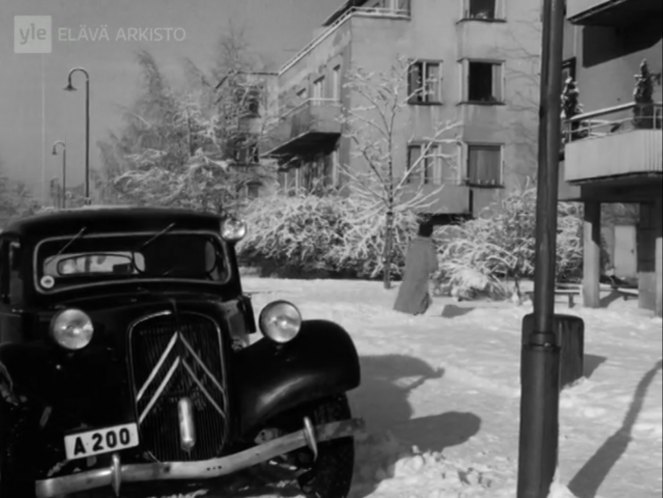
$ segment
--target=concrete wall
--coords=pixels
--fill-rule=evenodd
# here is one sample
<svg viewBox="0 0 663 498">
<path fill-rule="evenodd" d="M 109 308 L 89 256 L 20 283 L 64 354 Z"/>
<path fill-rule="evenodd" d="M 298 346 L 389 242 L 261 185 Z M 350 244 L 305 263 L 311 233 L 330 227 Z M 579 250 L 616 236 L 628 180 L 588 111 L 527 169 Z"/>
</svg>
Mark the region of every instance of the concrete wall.
<svg viewBox="0 0 663 498">
<path fill-rule="evenodd" d="M 482 144 L 503 144 L 503 183 L 507 190 L 524 185 L 528 176 L 533 177 L 536 173 L 536 147 L 538 120 L 539 64 L 541 34 L 539 4 L 528 0 L 514 0 L 507 2 L 506 22 L 489 22 L 459 20 L 460 14 L 457 3 L 434 0 L 420 0 L 412 3 L 411 21 L 391 21 L 362 18 L 352 19 L 352 64 L 371 70 L 387 70 L 398 55 L 413 59 L 442 60 L 442 105 L 411 105 L 403 115 L 398 125 L 403 143 L 396 148 L 396 164 L 402 167 L 406 164 L 407 141 L 432 135 L 437 126 L 444 122 L 459 122 L 461 126 L 446 136 L 458 136 L 462 142 Z M 465 58 L 504 62 L 504 105 L 478 105 L 463 103 L 463 62 Z M 474 189 L 474 201 L 475 213 L 492 202 L 503 193 L 502 189 Z M 459 165 L 460 177 L 466 177 L 466 164 Z"/>
<path fill-rule="evenodd" d="M 287 104 L 299 88 L 310 85 L 318 75 L 325 74 L 336 61 L 341 61 L 344 73 L 352 67 L 361 67 L 369 71 L 388 71 L 399 55 L 405 58 L 442 61 L 442 105 L 409 105 L 401 114 L 397 123 L 399 141 L 395 149 L 395 163 L 398 168 L 406 166 L 408 142 L 430 137 L 441 122 L 461 122 L 462 126 L 445 135 L 467 143 L 488 144 L 503 144 L 503 183 L 507 190 L 526 184 L 526 177 L 536 174 L 536 144 L 538 120 L 538 79 L 541 36 L 539 0 L 507 0 L 504 21 L 488 22 L 477 20 L 461 20 L 461 3 L 436 0 L 413 0 L 410 20 L 355 14 L 325 33 L 303 57 L 283 67 L 279 78 L 282 101 Z M 504 102 L 499 105 L 477 105 L 462 102 L 464 79 L 463 60 L 468 58 L 504 62 Z M 475 213 L 503 193 L 505 189 L 474 189 Z M 354 168 L 362 165 L 354 158 L 347 138 L 340 138 L 339 143 L 340 161 Z M 465 192 L 456 192 L 450 198 L 456 199 L 458 205 L 465 204 L 470 191 L 465 187 Z M 459 152 L 459 180 L 466 177 L 466 160 Z M 343 104 L 352 106 L 358 99 L 344 91 L 342 99 Z M 440 206 L 441 212 L 449 212 Z"/>
</svg>

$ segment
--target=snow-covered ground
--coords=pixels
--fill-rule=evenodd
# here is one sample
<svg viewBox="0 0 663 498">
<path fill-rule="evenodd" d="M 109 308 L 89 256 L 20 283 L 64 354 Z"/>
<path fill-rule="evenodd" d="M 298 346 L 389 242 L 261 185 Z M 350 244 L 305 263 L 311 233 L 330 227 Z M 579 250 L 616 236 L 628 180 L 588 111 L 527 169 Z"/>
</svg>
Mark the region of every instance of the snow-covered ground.
<svg viewBox="0 0 663 498">
<path fill-rule="evenodd" d="M 391 310 L 398 286 L 386 291 L 380 282 L 329 280 L 298 280 L 266 279 L 245 277 L 244 289 L 252 294 L 256 311 L 272 299 L 283 298 L 298 304 L 305 318 L 324 318 L 338 322 L 350 332 L 360 353 L 362 368 L 362 385 L 349 394 L 354 415 L 366 419 L 366 432 L 357 444 L 357 461 L 352 498 L 512 498 L 516 496 L 520 383 L 521 322 L 523 315 L 532 311 L 531 305 L 483 302 L 457 303 L 449 298 L 437 298 L 425 316 L 409 316 Z M 568 308 L 563 298 L 556 304 L 558 313 L 579 315 L 585 322 L 585 378 L 562 391 L 560 402 L 559 466 L 551 498 L 654 498 L 662 495 L 662 387 L 661 374 L 662 340 L 661 319 L 637 309 L 637 302 L 605 296 L 606 309 Z"/>
</svg>

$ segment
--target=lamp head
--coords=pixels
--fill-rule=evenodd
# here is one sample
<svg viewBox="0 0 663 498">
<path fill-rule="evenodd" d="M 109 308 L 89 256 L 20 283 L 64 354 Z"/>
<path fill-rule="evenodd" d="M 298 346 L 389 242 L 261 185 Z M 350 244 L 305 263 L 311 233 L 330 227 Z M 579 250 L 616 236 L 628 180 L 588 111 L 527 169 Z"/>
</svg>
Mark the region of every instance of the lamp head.
<svg viewBox="0 0 663 498">
<path fill-rule="evenodd" d="M 76 91 L 76 89 L 72 84 L 70 80 L 67 85 L 64 89 L 66 91 Z"/>
</svg>

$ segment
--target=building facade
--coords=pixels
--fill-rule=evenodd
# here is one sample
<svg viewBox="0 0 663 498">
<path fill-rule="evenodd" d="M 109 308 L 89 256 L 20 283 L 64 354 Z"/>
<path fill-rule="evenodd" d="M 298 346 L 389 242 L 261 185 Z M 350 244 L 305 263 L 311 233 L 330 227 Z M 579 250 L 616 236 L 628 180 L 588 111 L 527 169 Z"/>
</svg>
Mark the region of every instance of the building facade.
<svg viewBox="0 0 663 498">
<path fill-rule="evenodd" d="M 353 143 L 344 132 L 343 114 L 359 102 L 358 95 L 345 85 L 351 71 L 359 68 L 375 72 L 386 71 L 401 57 L 409 61 L 410 73 L 402 77 L 425 82 L 425 90 L 407 104 L 396 135 L 398 146 L 394 148 L 394 168 L 404 171 L 425 139 L 433 133 L 439 123 L 450 121 L 459 123 L 455 146 L 456 166 L 452 172 L 442 170 L 444 164 L 434 162 L 426 173 L 413 178 L 427 189 L 444 188 L 429 210 L 440 219 L 474 216 L 507 190 L 521 186 L 536 175 L 536 148 L 538 116 L 540 46 L 541 42 L 540 2 L 528 0 L 351 0 L 338 7 L 316 32 L 312 41 L 280 68 L 278 78 L 280 117 L 273 134 L 276 142 L 268 154 L 281 164 L 280 183 L 286 189 L 308 188 L 317 180 L 341 188 L 345 182 L 344 167 L 351 171 L 366 167 L 353 151 Z"/>
<path fill-rule="evenodd" d="M 663 45 L 661 28 L 663 5 L 660 0 L 567 0 L 564 58 L 565 73 L 577 81 L 582 112 L 565 123 L 566 141 L 560 173 L 560 199 L 582 201 L 585 207 L 583 292 L 585 305 L 595 307 L 600 306 L 599 281 L 601 273 L 601 212 L 606 213 L 605 204 L 636 205 L 638 214 L 635 226 L 621 225 L 611 235 L 617 239 L 615 259 L 627 269 L 632 265 L 624 263 L 635 250 L 634 272 L 637 276 L 640 306 L 652 310 L 661 316 L 663 276 L 661 272 L 662 190 L 661 67 L 663 56 Z"/>
</svg>

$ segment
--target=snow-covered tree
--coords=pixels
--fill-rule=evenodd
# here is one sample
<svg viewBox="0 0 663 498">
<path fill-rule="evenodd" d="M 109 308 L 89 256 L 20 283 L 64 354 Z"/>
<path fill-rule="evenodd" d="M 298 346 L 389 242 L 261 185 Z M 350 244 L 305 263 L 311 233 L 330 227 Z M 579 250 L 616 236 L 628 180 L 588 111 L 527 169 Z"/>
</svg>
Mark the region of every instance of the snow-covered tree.
<svg viewBox="0 0 663 498">
<path fill-rule="evenodd" d="M 9 220 L 22 216 L 34 213 L 38 209 L 39 204 L 34 198 L 30 190 L 25 183 L 11 179 L 4 173 L 0 163 L 0 230 L 7 224 Z"/>
<path fill-rule="evenodd" d="M 190 61 L 186 62 L 188 81 L 184 90 L 176 90 L 169 84 L 154 58 L 147 52 L 138 52 L 138 62 L 142 71 L 142 92 L 131 107 L 124 110 L 126 125 L 119 136 L 111 135 L 110 140 L 100 143 L 106 176 L 102 189 L 106 200 L 143 205 L 164 205 L 207 210 L 219 213 L 225 210 L 236 208 L 248 184 L 263 182 L 270 177 L 268 169 L 258 165 L 255 139 L 256 131 L 242 126 L 251 109 L 251 99 L 256 96 L 249 91 L 239 93 L 239 78 L 233 71 L 240 54 L 228 58 L 233 84 L 230 92 L 215 82 L 215 71 L 209 77 L 196 68 Z M 238 147 L 243 147 L 243 154 L 238 153 Z M 230 51 L 234 46 L 228 41 Z"/>
<path fill-rule="evenodd" d="M 420 74 L 416 77 L 414 62 L 399 56 L 386 72 L 372 72 L 360 67 L 350 71 L 346 85 L 351 102 L 344 110 L 344 135 L 350 142 L 354 158 L 365 167 L 344 167 L 344 172 L 348 179 L 352 195 L 364 199 L 369 207 L 355 223 L 357 229 L 349 233 L 349 237 L 357 237 L 368 242 L 375 239 L 366 228 L 365 220 L 383 219 L 384 245 L 381 249 L 385 289 L 390 287 L 394 244 L 394 226 L 399 224 L 396 218 L 414 213 L 426 213 L 432 204 L 442 195 L 443 185 L 424 185 L 432 165 L 436 164 L 448 171 L 457 170 L 457 123 L 451 121 L 435 122 L 428 136 L 416 136 L 409 104 L 411 100 L 428 92 L 439 83 Z M 415 141 L 419 147 L 417 156 L 409 158 L 405 164 L 397 164 L 398 158 L 407 156 L 403 148 Z M 403 140 L 404 129 L 410 134 Z M 347 246 L 362 246 L 355 243 Z"/>
</svg>

